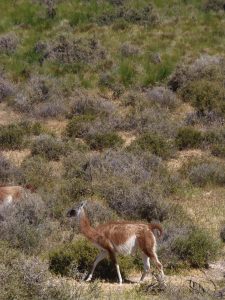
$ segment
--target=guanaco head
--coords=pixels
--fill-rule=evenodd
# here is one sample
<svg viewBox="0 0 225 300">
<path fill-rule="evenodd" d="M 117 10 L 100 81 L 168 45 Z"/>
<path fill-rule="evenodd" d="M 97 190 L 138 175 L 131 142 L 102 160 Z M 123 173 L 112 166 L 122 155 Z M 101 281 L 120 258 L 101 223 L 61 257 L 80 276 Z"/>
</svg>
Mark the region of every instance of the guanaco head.
<svg viewBox="0 0 225 300">
<path fill-rule="evenodd" d="M 87 201 L 82 201 L 80 205 L 79 206 L 75 208 L 71 208 L 67 213 L 66 216 L 70 218 L 70 217 L 74 217 L 79 216 L 80 213 L 84 207 L 87 203 Z"/>
</svg>

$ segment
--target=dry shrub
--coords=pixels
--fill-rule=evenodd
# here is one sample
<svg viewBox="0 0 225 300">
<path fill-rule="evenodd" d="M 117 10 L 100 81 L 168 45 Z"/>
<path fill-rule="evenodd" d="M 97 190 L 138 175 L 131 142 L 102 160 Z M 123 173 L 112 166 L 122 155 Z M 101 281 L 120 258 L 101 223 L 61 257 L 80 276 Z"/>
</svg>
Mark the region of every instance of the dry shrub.
<svg viewBox="0 0 225 300">
<path fill-rule="evenodd" d="M 224 77 L 220 74 L 224 72 L 223 70 L 224 60 L 222 57 L 216 56 L 203 55 L 197 59 L 193 62 L 188 64 L 184 64 L 178 67 L 170 77 L 168 84 L 169 87 L 174 91 L 186 86 L 189 83 L 199 79 L 206 78 L 211 79 L 209 78 L 215 79 L 215 75 L 220 77 Z"/>
<path fill-rule="evenodd" d="M 213 185 L 219 185 L 223 186 L 225 183 L 225 165 L 220 162 L 212 160 L 201 160 L 197 161 L 193 160 L 183 166 L 183 170 L 182 171 L 187 178 L 191 181 L 192 184 L 199 186 L 204 186 L 208 184 Z"/>
<path fill-rule="evenodd" d="M 139 53 L 139 49 L 138 47 L 134 45 L 129 42 L 126 42 L 122 44 L 120 48 L 121 55 L 124 57 L 137 56 Z"/>
<path fill-rule="evenodd" d="M 116 108 L 115 104 L 112 102 L 99 97 L 88 95 L 87 93 L 80 91 L 76 91 L 72 97 L 70 106 L 71 108 L 71 114 L 74 115 L 82 115 L 80 114 L 87 115 L 100 114 L 107 115 L 114 112 Z"/>
<path fill-rule="evenodd" d="M 153 26 L 159 23 L 160 21 L 159 15 L 156 9 L 152 3 L 150 3 L 147 5 L 141 7 L 135 8 L 130 7 L 128 2 L 127 6 L 125 2 L 125 5 L 121 5 L 119 6 L 115 9 L 108 12 L 105 11 L 99 18 L 98 16 L 96 21 L 100 25 L 109 25 L 114 23 L 115 22 L 124 21 L 128 23 L 135 24 L 150 26 Z"/>
<path fill-rule="evenodd" d="M 157 220 L 162 221 L 168 217 L 168 209 L 164 203 L 163 198 L 161 194 L 158 190 L 151 187 L 142 186 L 134 185 L 121 179 L 117 181 L 117 180 L 106 183 L 101 188 L 102 194 L 106 199 L 110 207 L 115 210 L 119 214 L 129 218 L 140 219 L 144 219 L 149 222 L 153 220 Z"/>
<path fill-rule="evenodd" d="M 203 125 L 206 128 L 216 128 L 223 126 L 223 125 L 225 121 L 224 116 L 214 111 L 205 111 L 204 114 L 200 113 L 198 112 L 199 111 L 195 112 L 188 114 L 185 120 L 185 124 L 189 126 L 199 125 Z"/>
<path fill-rule="evenodd" d="M 174 93 L 170 90 L 167 88 L 162 86 L 158 86 L 151 89 L 147 90 L 146 95 L 147 99 L 151 100 L 154 103 L 163 107 L 170 109 L 174 109 L 178 107 L 180 103 L 180 102 L 175 93 Z"/>
<path fill-rule="evenodd" d="M 121 150 L 117 151 L 109 150 L 101 154 L 97 154 L 92 156 L 89 161 L 86 167 L 86 174 L 90 174 L 91 178 L 94 180 L 100 180 L 101 177 L 104 182 L 107 178 L 114 177 L 121 177 L 128 178 L 133 184 L 142 183 L 149 181 L 154 179 L 155 174 L 162 167 L 161 163 L 161 159 L 155 156 L 148 154 L 144 153 L 141 157 L 137 155 Z"/>
<path fill-rule="evenodd" d="M 22 178 L 21 179 L 25 182 L 29 183 L 36 187 L 39 187 L 46 188 L 52 185 L 54 181 L 54 178 L 52 168 L 49 163 L 46 159 L 40 156 L 36 155 L 37 156 L 26 158 L 21 165 Z"/>
<path fill-rule="evenodd" d="M 17 168 L 7 159 L 1 154 L 0 155 L 0 183 L 3 184 L 12 183 L 17 182 L 20 176 L 20 172 L 18 168 Z"/>
<path fill-rule="evenodd" d="M 161 220 L 165 218 L 167 214 L 167 208 L 163 200 L 165 195 L 171 188 L 170 176 L 163 167 L 159 158 L 143 153 L 142 157 L 123 151 L 107 151 L 107 152 L 93 156 L 87 165 L 86 169 L 86 173 L 92 181 L 93 190 L 102 195 L 106 200 L 110 207 L 120 214 L 127 217 L 140 218 L 150 220 L 155 218 Z M 167 187 L 165 192 L 163 187 Z"/>
<path fill-rule="evenodd" d="M 131 110 L 131 112 L 124 118 L 123 123 L 121 127 L 123 126 L 125 130 L 132 130 L 136 129 L 140 133 L 144 133 L 148 132 L 153 134 L 157 134 L 162 136 L 168 138 L 174 137 L 176 135 L 179 124 L 173 119 L 171 114 L 165 109 L 158 107 L 148 107 L 144 108 Z"/>
<path fill-rule="evenodd" d="M 65 153 L 65 149 L 63 145 L 62 141 L 58 140 L 52 136 L 51 135 L 43 134 L 36 138 L 31 147 L 31 154 L 34 155 L 39 155 L 49 160 L 59 160 L 61 156 Z"/>
<path fill-rule="evenodd" d="M 0 36 L 0 53 L 3 53 L 9 55 L 15 52 L 19 42 L 17 36 L 13 33 L 8 33 Z"/>
<path fill-rule="evenodd" d="M 46 118 L 51 117 L 58 117 L 64 115 L 68 112 L 69 108 L 65 104 L 62 83 L 55 79 L 48 77 L 40 75 L 33 75 L 26 84 L 16 96 L 13 100 L 14 105 L 19 111 L 27 113 L 33 117 L 42 117 Z"/>
<path fill-rule="evenodd" d="M 53 61 L 60 63 L 67 64 L 77 63 L 78 64 L 82 63 L 93 64 L 105 59 L 106 57 L 106 51 L 101 45 L 99 41 L 93 38 L 85 39 L 76 39 L 72 36 L 61 36 L 55 41 L 47 42 L 46 46 L 46 50 L 43 51 L 43 60 L 47 59 Z"/>
<path fill-rule="evenodd" d="M 24 252 L 31 253 L 40 251 L 48 235 L 51 228 L 49 221 L 46 214 L 46 209 L 44 204 L 38 195 L 30 194 L 28 196 L 24 196 L 24 198 L 14 206 L 9 206 L 2 210 L 1 214 L 4 220 L 1 222 L 1 226 L 0 230 L 1 234 L 1 239 L 7 241 L 14 247 L 22 249 Z"/>
<path fill-rule="evenodd" d="M 15 88 L 13 84 L 5 78 L 0 75 L 0 102 L 6 98 L 11 96 L 14 95 L 15 92 Z"/>
</svg>

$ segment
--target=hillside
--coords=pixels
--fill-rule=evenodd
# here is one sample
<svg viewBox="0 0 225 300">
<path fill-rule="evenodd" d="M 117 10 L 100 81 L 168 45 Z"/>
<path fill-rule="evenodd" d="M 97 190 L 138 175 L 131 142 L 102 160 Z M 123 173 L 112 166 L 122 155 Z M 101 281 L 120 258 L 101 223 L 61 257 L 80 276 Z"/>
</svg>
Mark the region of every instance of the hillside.
<svg viewBox="0 0 225 300">
<path fill-rule="evenodd" d="M 0 0 L 0 185 L 30 185 L 35 189 L 35 193 L 26 192 L 21 201 L 14 205 L 0 208 L 0 299 L 149 299 L 211 299 L 212 295 L 206 293 L 194 294 L 189 290 L 187 281 L 191 278 L 210 291 L 224 288 L 225 228 L 225 36 L 225 2 L 221 0 L 151 0 Z M 164 237 L 158 240 L 158 253 L 165 270 L 167 285 L 165 289 L 150 290 L 151 276 L 143 285 L 126 283 L 119 287 L 113 282 L 117 281 L 115 269 L 107 259 L 96 268 L 93 283 L 80 283 L 90 269 L 97 250 L 80 235 L 76 218 L 70 219 L 65 216 L 70 208 L 78 208 L 82 200 L 87 200 L 86 210 L 93 226 L 112 220 L 126 220 L 161 223 L 164 229 Z M 119 259 L 123 278 L 137 280 L 143 268 L 140 253 L 133 257 L 123 257 Z"/>
</svg>

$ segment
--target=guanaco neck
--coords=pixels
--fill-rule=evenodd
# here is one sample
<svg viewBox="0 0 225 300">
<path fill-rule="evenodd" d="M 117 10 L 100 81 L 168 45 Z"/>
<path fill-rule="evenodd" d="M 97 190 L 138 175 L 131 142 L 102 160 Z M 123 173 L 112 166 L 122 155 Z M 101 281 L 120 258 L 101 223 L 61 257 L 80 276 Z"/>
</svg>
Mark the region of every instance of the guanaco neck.
<svg viewBox="0 0 225 300">
<path fill-rule="evenodd" d="M 97 233 L 97 232 L 90 224 L 90 222 L 83 208 L 83 207 L 79 209 L 78 214 L 78 220 L 81 233 L 89 239 L 89 240 L 94 241 L 96 237 Z"/>
</svg>

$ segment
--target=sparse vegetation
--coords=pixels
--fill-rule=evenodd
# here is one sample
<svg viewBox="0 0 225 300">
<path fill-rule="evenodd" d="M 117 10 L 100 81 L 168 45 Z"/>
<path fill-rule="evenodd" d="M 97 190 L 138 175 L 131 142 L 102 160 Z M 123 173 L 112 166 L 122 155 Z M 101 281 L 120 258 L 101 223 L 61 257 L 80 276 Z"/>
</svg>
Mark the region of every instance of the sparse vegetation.
<svg viewBox="0 0 225 300">
<path fill-rule="evenodd" d="M 49 160 L 59 160 L 61 155 L 62 155 L 65 153 L 65 149 L 62 142 L 49 135 L 44 134 L 46 135 L 41 135 L 36 138 L 31 147 L 31 154 L 34 155 L 38 155 L 43 156 L 43 157 L 48 159 Z"/>
<path fill-rule="evenodd" d="M 23 146 L 24 132 L 18 125 L 11 124 L 13 125 L 5 126 L 0 126 L 0 146 L 1 150 L 8 149 L 19 149 Z"/>
<path fill-rule="evenodd" d="M 92 150 L 101 150 L 109 148 L 115 148 L 120 147 L 123 143 L 123 142 L 122 138 L 118 136 L 119 135 L 113 132 L 108 132 L 110 133 L 96 134 L 95 134 L 87 136 L 86 140 Z"/>
<path fill-rule="evenodd" d="M 176 143 L 177 147 L 181 150 L 187 148 L 198 148 L 201 144 L 203 140 L 203 136 L 201 132 L 193 128 L 189 127 L 184 127 L 186 128 L 180 128 L 178 131 L 176 138 Z"/>
<path fill-rule="evenodd" d="M 218 243 L 215 242 L 212 237 L 209 237 L 207 233 L 202 231 L 196 230 L 192 231 L 185 239 L 179 238 L 174 241 L 174 251 L 178 254 L 181 259 L 185 260 L 193 267 L 207 267 L 210 259 L 215 258 L 218 252 L 219 247 Z"/>
<path fill-rule="evenodd" d="M 161 1 L 95 0 L 31 0 L 10 1 L 0 0 L 0 47 L 0 185 L 32 185 L 38 190 L 32 195 L 27 189 L 26 197 L 15 205 L 6 207 L 0 206 L 0 299 L 61 299 L 147 299 L 207 299 L 206 295 L 193 294 L 186 286 L 186 274 L 192 276 L 191 267 L 202 268 L 208 266 L 219 248 L 217 241 L 224 240 L 223 198 L 225 181 L 225 133 L 224 129 L 225 111 L 224 1 L 220 0 Z M 130 284 L 128 289 L 105 289 L 104 282 L 83 284 L 77 281 L 83 279 L 90 269 L 96 250 L 85 240 L 81 239 L 76 221 L 65 217 L 69 208 L 78 206 L 82 200 L 88 200 L 86 210 L 93 225 L 117 219 L 151 221 L 163 223 L 164 237 L 158 240 L 159 258 L 163 263 L 166 276 L 174 275 L 164 291 L 158 291 L 154 296 L 148 283 L 139 289 Z M 106 259 L 98 267 L 95 275 L 98 280 L 115 280 L 114 267 Z M 140 258 L 121 258 L 121 269 L 126 276 L 135 273 L 140 265 Z M 220 261 L 224 260 L 224 250 L 217 256 Z M 221 285 L 221 279 L 214 279 L 217 286 Z M 180 277 L 179 269 L 186 269 Z"/>
</svg>

